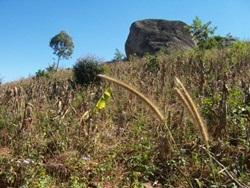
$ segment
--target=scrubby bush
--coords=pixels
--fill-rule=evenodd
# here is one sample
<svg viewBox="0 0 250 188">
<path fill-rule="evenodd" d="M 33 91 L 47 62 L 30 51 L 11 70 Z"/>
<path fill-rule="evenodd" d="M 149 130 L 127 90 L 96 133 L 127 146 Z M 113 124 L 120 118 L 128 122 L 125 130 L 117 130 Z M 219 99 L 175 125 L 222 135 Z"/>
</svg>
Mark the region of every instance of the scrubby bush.
<svg viewBox="0 0 250 188">
<path fill-rule="evenodd" d="M 158 60 L 156 56 L 148 56 L 148 61 L 145 65 L 145 70 L 149 72 L 156 73 L 157 73 L 157 72 L 159 69 L 159 65 Z"/>
<path fill-rule="evenodd" d="M 49 65 L 46 69 L 46 70 L 48 73 L 52 73 L 56 71 L 56 66 L 54 62 L 53 64 Z"/>
<path fill-rule="evenodd" d="M 76 64 L 73 66 L 73 70 L 75 79 L 75 82 L 82 85 L 97 84 L 100 82 L 100 78 L 96 76 L 104 72 L 103 64 L 102 66 L 102 60 L 93 56 L 87 56 L 77 60 Z"/>
<path fill-rule="evenodd" d="M 50 65 L 46 68 L 43 70 L 39 69 L 35 74 L 36 78 L 42 78 L 40 77 L 50 78 L 52 74 L 56 71 L 55 66 L 55 64 L 51 64 L 53 65 Z"/>
<path fill-rule="evenodd" d="M 36 78 L 44 77 L 48 78 L 49 76 L 48 72 L 47 72 L 44 70 L 39 69 L 36 73 Z"/>
</svg>

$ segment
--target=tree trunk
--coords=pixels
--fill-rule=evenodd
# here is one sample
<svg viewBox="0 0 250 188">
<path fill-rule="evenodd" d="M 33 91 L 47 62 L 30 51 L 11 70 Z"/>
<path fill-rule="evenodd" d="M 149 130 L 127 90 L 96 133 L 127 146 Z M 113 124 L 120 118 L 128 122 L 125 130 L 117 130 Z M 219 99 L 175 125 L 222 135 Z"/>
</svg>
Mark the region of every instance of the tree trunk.
<svg viewBox="0 0 250 188">
<path fill-rule="evenodd" d="M 62 56 L 58 56 L 58 58 L 57 63 L 55 71 L 59 70 L 58 69 L 60 58 Z"/>
</svg>

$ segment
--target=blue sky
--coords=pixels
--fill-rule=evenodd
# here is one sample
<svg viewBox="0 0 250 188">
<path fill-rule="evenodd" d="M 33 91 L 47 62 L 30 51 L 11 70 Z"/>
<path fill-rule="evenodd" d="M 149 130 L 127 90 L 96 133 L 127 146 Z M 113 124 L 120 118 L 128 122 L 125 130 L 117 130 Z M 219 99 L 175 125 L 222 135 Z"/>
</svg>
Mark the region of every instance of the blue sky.
<svg viewBox="0 0 250 188">
<path fill-rule="evenodd" d="M 77 59 L 88 54 L 94 55 L 105 60 L 109 60 L 113 59 L 116 48 L 125 54 L 124 47 L 125 42 L 129 33 L 129 28 L 133 21 L 150 18 L 155 18 L 171 20 L 181 20 L 188 24 L 191 24 L 196 15 L 204 22 L 212 21 L 212 26 L 217 26 L 216 34 L 223 36 L 229 33 L 244 40 L 250 40 L 250 26 L 249 22 L 250 14 L 250 0 L 144 0 L 59 0 L 0 0 L 0 23 L 1 27 L 0 32 L 0 76 L 4 82 L 12 81 L 35 74 L 38 69 L 44 69 L 53 63 L 55 57 L 52 50 L 49 46 L 49 40 L 62 30 L 66 31 L 73 39 L 75 45 L 74 52 L 71 59 L 61 61 L 60 66 L 65 68 L 73 66 Z"/>
</svg>

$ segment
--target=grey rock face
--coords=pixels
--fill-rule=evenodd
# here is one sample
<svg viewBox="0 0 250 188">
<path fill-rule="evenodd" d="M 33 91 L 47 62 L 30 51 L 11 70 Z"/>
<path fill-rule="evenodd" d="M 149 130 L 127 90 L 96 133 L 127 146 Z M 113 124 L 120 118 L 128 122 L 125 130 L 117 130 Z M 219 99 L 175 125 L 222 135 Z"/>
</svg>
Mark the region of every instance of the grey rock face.
<svg viewBox="0 0 250 188">
<path fill-rule="evenodd" d="M 137 21 L 131 24 L 129 35 L 125 44 L 125 49 L 127 57 L 131 55 L 136 55 L 140 57 L 144 55 L 147 52 L 153 54 L 163 49 L 170 53 L 175 50 L 181 50 L 187 48 L 191 48 L 195 47 L 195 42 L 186 27 L 188 25 L 183 22 L 179 21 L 171 21 L 159 19 L 147 19 L 143 20 Z"/>
</svg>

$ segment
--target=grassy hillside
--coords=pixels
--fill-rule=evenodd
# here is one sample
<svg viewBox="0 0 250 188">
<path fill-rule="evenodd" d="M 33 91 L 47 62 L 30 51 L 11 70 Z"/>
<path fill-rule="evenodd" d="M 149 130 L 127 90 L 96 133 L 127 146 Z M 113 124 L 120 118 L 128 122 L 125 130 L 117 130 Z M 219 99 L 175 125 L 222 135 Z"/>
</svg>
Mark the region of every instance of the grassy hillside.
<svg viewBox="0 0 250 188">
<path fill-rule="evenodd" d="M 62 70 L 50 78 L 28 79 L 13 83 L 9 83 L 1 86 L 0 115 L 0 187 L 19 187 L 23 185 L 27 187 L 154 187 L 245 187 L 250 186 L 250 51 L 250 45 L 244 44 L 221 50 L 198 51 L 192 50 L 165 56 L 161 54 L 154 56 L 146 56 L 140 59 L 132 58 L 127 62 L 108 63 L 104 65 L 107 75 L 123 82 L 144 94 L 151 101 L 164 117 L 164 121 L 138 96 L 114 83 L 104 79 L 100 85 L 79 86 L 72 83 L 73 77 L 71 70 Z M 199 113 L 203 117 L 209 136 L 209 144 L 205 145 L 199 126 L 186 106 L 184 101 L 179 97 L 177 91 L 183 92 L 176 83 L 175 76 L 181 81 L 195 102 Z M 108 87 L 112 89 L 112 94 L 102 110 L 96 108 L 97 102 Z"/>
</svg>

